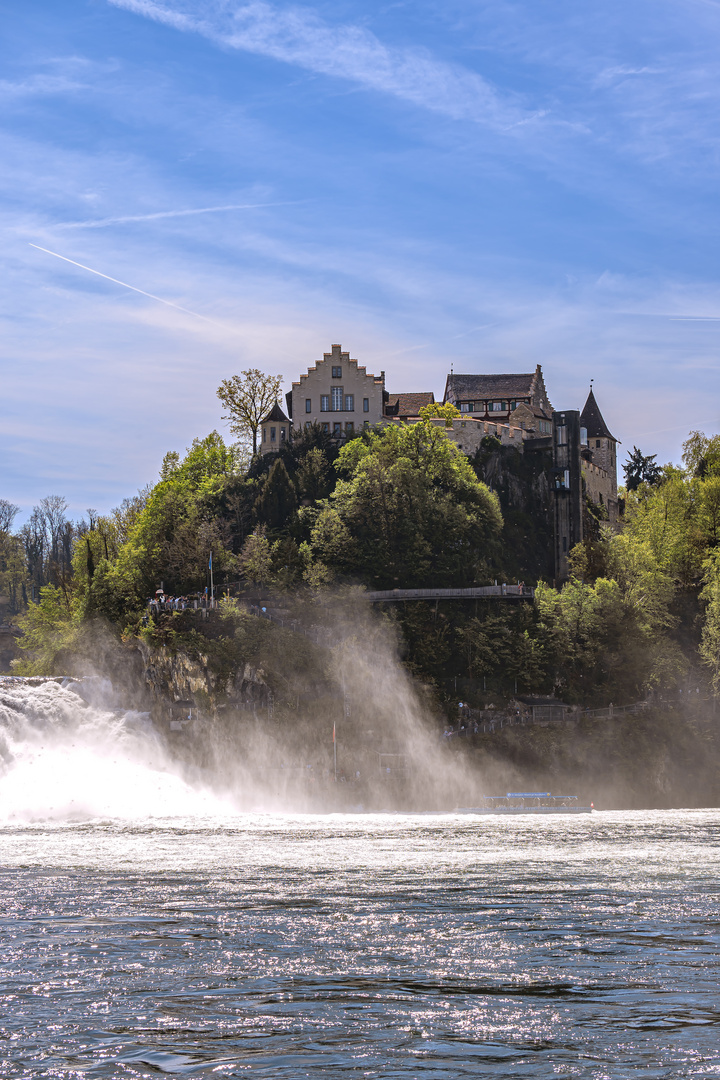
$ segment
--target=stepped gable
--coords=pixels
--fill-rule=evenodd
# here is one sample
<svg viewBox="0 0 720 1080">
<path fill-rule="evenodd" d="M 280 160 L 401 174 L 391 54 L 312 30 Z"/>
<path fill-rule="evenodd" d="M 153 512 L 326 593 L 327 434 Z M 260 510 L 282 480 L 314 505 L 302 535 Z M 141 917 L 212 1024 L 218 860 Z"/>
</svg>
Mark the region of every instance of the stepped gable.
<svg viewBox="0 0 720 1080">
<path fill-rule="evenodd" d="M 388 400 L 385 406 L 385 415 L 403 417 L 418 417 L 421 409 L 435 402 L 433 392 L 417 392 L 412 393 L 388 394 Z"/>
<path fill-rule="evenodd" d="M 477 374 L 473 375 L 453 374 L 447 378 L 444 400 L 456 403 L 463 401 L 519 400 L 529 399 L 529 404 L 537 414 L 549 419 L 552 414 L 552 407 L 549 401 L 541 367 L 538 363 L 534 372 L 518 374 Z"/>
<path fill-rule="evenodd" d="M 605 438 L 617 442 L 615 438 L 610 432 L 602 415 L 591 388 L 585 405 L 580 418 L 581 426 L 586 429 L 588 438 Z"/>
<path fill-rule="evenodd" d="M 285 414 L 279 405 L 280 404 L 276 401 L 273 406 L 272 410 L 270 412 L 261 422 L 262 424 L 270 422 L 280 422 L 289 423 L 289 419 Z"/>
</svg>

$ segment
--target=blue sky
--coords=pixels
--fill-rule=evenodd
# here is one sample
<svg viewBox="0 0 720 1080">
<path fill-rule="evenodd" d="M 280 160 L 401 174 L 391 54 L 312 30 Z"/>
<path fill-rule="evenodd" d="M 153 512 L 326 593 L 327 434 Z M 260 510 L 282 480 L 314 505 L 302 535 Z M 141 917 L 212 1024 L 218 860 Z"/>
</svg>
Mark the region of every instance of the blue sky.
<svg viewBox="0 0 720 1080">
<path fill-rule="evenodd" d="M 129 0 L 40 0 L 2 5 L 0 222 L 4 271 L 0 280 L 0 495 L 28 509 L 47 493 L 65 494 L 75 515 L 89 506 L 105 511 L 155 477 L 163 455 L 222 425 L 215 390 L 221 379 L 253 365 L 284 376 L 287 385 L 336 341 L 373 371 L 386 370 L 389 390 L 442 390 L 451 362 L 456 372 L 529 371 L 540 362 L 556 408 L 581 408 L 591 377 L 608 424 L 623 444 L 676 461 L 687 430 L 719 431 L 720 297 L 718 175 L 720 164 L 720 3 L 709 0 L 615 2 L 464 0 L 291 4 Z M 134 292 L 55 255 L 134 286 Z"/>
</svg>

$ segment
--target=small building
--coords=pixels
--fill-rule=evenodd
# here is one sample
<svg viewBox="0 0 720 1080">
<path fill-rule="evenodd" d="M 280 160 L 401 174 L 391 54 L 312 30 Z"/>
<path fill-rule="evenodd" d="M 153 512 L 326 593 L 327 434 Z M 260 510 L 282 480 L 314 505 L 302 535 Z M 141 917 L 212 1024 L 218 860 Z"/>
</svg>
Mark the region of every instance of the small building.
<svg viewBox="0 0 720 1080">
<path fill-rule="evenodd" d="M 260 424 L 260 436 L 259 453 L 264 454 L 276 452 L 284 445 L 290 441 L 291 431 L 291 424 L 289 419 L 276 401 L 271 411 Z"/>
<path fill-rule="evenodd" d="M 552 434 L 552 409 L 545 386 L 541 367 L 538 363 L 534 372 L 526 374 L 508 374 L 476 375 L 450 374 L 447 378 L 443 401 L 455 404 L 461 414 L 505 424 L 511 423 L 526 430 L 533 430 L 541 436 Z"/>
<path fill-rule="evenodd" d="M 435 403 L 434 392 L 423 392 L 406 393 L 394 394 L 386 394 L 385 413 L 386 417 L 404 422 L 420 416 L 420 410 Z"/>
<path fill-rule="evenodd" d="M 362 427 L 370 427 L 382 422 L 384 414 L 385 374 L 382 370 L 379 376 L 371 374 L 337 344 L 333 344 L 330 351 L 295 382 L 287 398 L 292 424 L 297 431 L 318 423 L 325 432 L 337 438 L 343 438 L 353 434 Z"/>
</svg>

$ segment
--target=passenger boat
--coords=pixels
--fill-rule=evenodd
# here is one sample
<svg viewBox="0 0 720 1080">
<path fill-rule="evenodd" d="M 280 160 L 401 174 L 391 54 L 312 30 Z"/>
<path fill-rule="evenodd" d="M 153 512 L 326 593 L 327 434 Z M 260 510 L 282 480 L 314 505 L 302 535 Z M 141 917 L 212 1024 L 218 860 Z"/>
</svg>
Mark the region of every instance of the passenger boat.
<svg viewBox="0 0 720 1080">
<path fill-rule="evenodd" d="M 553 795 L 548 792 L 510 792 L 500 796 L 483 796 L 480 806 L 456 808 L 456 813 L 475 814 L 510 815 L 527 814 L 568 814 L 591 813 L 595 807 L 593 803 L 587 806 L 580 805 L 578 796 L 570 795 Z"/>
</svg>

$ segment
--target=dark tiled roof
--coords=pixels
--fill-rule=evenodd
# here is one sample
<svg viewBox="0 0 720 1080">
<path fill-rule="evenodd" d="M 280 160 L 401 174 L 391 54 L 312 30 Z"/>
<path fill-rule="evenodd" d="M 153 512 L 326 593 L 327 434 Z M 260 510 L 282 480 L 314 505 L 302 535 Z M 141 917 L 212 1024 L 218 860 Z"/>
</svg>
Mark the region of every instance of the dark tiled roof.
<svg viewBox="0 0 720 1080">
<path fill-rule="evenodd" d="M 581 426 L 586 428 L 588 438 L 595 438 L 602 437 L 617 441 L 610 432 L 607 426 L 591 389 L 580 418 Z"/>
<path fill-rule="evenodd" d="M 432 404 L 435 402 L 433 391 L 412 393 L 389 394 L 385 409 L 386 415 L 413 416 L 419 416 L 420 409 Z"/>
<path fill-rule="evenodd" d="M 458 400 L 516 398 L 530 397 L 533 389 L 533 381 L 535 373 L 529 374 L 451 375 L 448 379 L 448 392 L 452 392 Z"/>
<path fill-rule="evenodd" d="M 466 401 L 530 399 L 530 405 L 537 413 L 538 409 L 546 419 L 550 418 L 552 410 L 545 386 L 541 366 L 538 364 L 534 372 L 518 374 L 462 375 L 451 374 L 447 380 L 444 400 L 452 401 L 456 403 Z"/>
<path fill-rule="evenodd" d="M 271 411 L 260 423 L 275 422 L 283 422 L 288 423 L 289 419 L 285 414 L 276 400 Z"/>
</svg>

